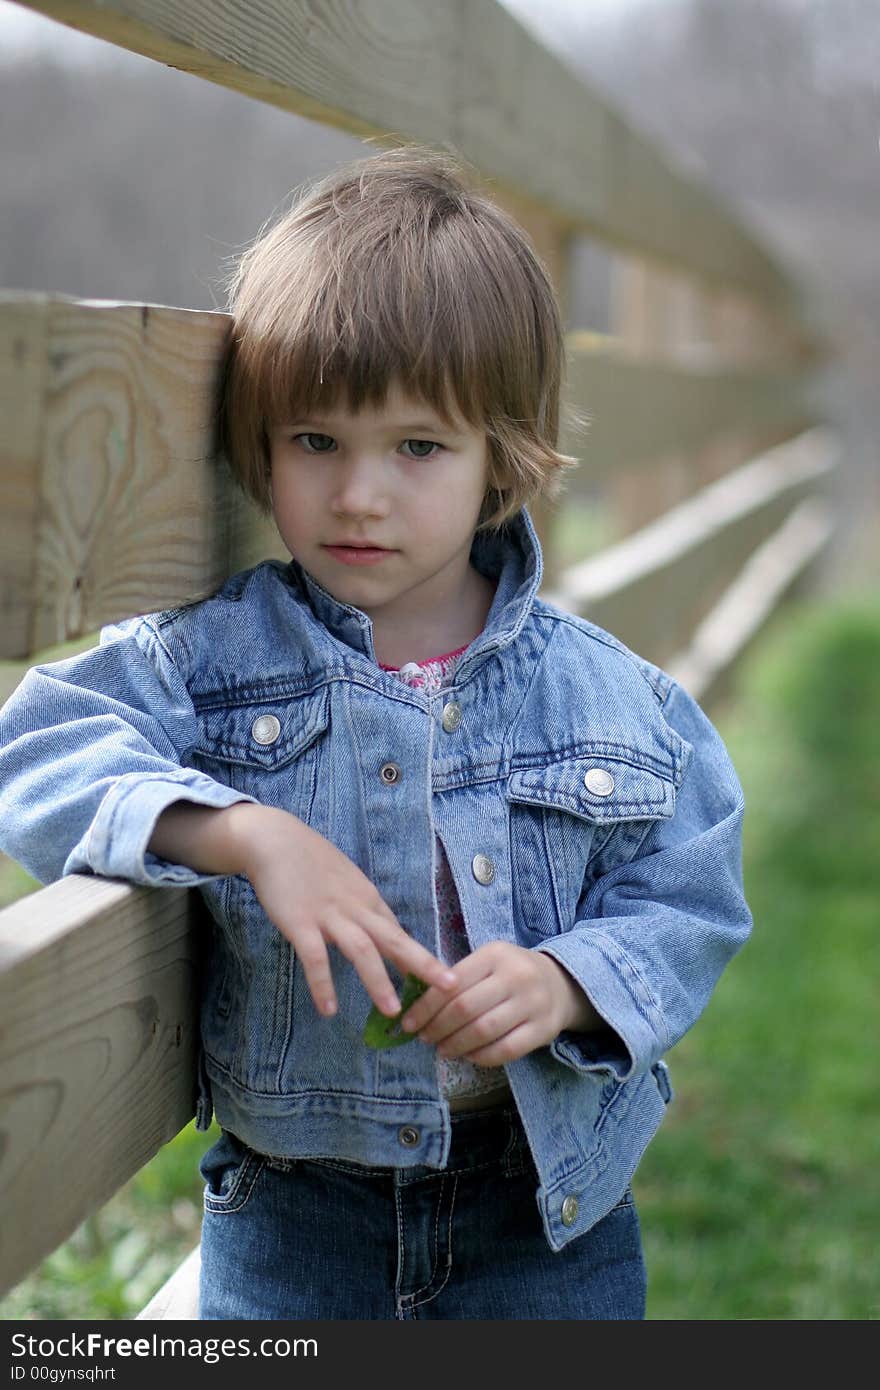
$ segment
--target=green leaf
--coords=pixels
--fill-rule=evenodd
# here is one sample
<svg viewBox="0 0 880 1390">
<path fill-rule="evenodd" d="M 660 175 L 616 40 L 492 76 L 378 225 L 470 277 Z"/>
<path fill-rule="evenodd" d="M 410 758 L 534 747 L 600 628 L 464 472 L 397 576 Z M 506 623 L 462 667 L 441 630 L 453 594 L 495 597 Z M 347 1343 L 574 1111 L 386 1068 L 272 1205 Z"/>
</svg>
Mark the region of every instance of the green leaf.
<svg viewBox="0 0 880 1390">
<path fill-rule="evenodd" d="M 366 1045 L 380 1049 L 395 1047 L 412 1041 L 416 1035 L 403 1032 L 400 1027 L 400 1020 L 407 1010 L 427 989 L 429 985 L 414 975 L 408 973 L 403 982 L 401 994 L 401 1007 L 398 1013 L 393 1016 L 384 1015 L 374 1004 L 367 1019 L 363 1033 L 363 1040 Z"/>
</svg>

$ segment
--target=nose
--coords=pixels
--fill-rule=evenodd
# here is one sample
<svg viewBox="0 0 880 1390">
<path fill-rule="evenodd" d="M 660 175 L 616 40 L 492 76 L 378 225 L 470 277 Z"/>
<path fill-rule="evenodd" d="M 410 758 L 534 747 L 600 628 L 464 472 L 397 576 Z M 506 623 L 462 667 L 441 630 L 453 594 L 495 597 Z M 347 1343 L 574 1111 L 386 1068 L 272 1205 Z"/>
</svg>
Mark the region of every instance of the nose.
<svg viewBox="0 0 880 1390">
<path fill-rule="evenodd" d="M 336 466 L 331 506 L 335 515 L 356 516 L 384 516 L 388 514 L 389 501 L 387 487 L 387 477 L 381 459 L 365 452 L 338 459 Z"/>
</svg>

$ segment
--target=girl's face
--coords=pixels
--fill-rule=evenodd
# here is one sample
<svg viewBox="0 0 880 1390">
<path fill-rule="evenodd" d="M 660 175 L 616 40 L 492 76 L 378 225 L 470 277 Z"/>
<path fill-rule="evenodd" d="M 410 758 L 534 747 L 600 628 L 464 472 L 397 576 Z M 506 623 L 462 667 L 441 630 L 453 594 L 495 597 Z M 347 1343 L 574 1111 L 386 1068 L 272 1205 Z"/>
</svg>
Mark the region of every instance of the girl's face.
<svg viewBox="0 0 880 1390">
<path fill-rule="evenodd" d="M 381 411 L 368 406 L 356 415 L 341 409 L 284 422 L 270 432 L 271 490 L 274 517 L 283 541 L 294 558 L 334 597 L 367 613 L 385 634 L 406 631 L 416 639 L 421 621 L 436 637 L 461 625 L 461 614 L 485 588 L 485 580 L 469 565 L 469 554 L 487 484 L 489 455 L 486 435 L 457 416 L 452 430 L 426 405 L 393 386 Z M 351 544 L 371 549 L 351 550 Z"/>
</svg>

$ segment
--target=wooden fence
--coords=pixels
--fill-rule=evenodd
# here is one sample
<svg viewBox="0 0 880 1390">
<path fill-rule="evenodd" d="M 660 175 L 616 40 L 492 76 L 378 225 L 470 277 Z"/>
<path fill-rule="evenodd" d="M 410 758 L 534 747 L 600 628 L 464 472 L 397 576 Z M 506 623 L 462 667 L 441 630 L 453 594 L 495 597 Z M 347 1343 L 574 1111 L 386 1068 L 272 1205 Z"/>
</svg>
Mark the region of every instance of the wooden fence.
<svg viewBox="0 0 880 1390">
<path fill-rule="evenodd" d="M 391 145 L 414 139 L 458 150 L 485 175 L 490 193 L 528 229 L 568 308 L 572 248 L 586 235 L 608 250 L 612 276 L 610 333 L 572 329 L 567 397 L 593 417 L 587 440 L 561 442 L 584 459 L 556 513 L 534 511 L 547 559 L 546 599 L 598 621 L 679 676 L 697 698 L 710 701 L 753 634 L 824 548 L 833 527 L 826 483 L 836 450 L 813 401 L 813 374 L 824 357 L 800 289 L 706 189 L 677 172 L 493 0 L 448 6 L 429 0 L 327 0 L 55 0 L 29 6 L 81 30 L 305 116 Z M 0 632 L 7 691 L 44 649 L 126 615 L 181 603 L 258 558 L 279 553 L 277 539 L 234 490 L 213 454 L 212 415 L 227 316 L 148 305 L 82 301 L 37 294 L 7 294 L 0 301 Z M 197 1029 L 193 997 L 200 909 L 198 896 L 72 875 L 0 913 L 0 1292 L 12 1286 L 138 1170 L 193 1116 Z M 601 553 L 560 564 L 555 540 L 562 516 L 582 499 L 599 497 L 613 518 L 619 540 Z M 168 1314 L 164 1294 L 146 1315 Z"/>
</svg>

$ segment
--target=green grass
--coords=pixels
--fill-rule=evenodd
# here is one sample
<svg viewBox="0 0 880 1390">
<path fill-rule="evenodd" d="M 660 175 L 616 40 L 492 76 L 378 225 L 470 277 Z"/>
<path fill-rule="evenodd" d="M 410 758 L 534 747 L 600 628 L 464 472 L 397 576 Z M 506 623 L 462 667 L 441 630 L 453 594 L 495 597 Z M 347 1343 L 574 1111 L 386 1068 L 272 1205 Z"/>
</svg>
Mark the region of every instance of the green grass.
<svg viewBox="0 0 880 1390">
<path fill-rule="evenodd" d="M 704 1017 L 670 1057 L 677 1097 L 635 1180 L 650 1276 L 650 1319 L 874 1319 L 880 1306 L 880 1213 L 876 1199 L 880 1114 L 876 1076 L 880 834 L 880 614 L 864 600 L 790 605 L 774 622 L 741 672 L 736 701 L 716 717 L 742 778 L 748 805 L 745 857 L 747 891 L 755 919 L 754 937 L 728 969 Z M 188 1128 L 0 1305 L 3 1318 L 127 1317 L 138 1310 L 197 1240 L 200 1208 L 199 1154 L 213 1139 Z"/>
<path fill-rule="evenodd" d="M 649 1317 L 656 1319 L 874 1319 L 880 1309 L 880 1214 L 875 1196 L 880 1124 L 877 1082 L 880 822 L 880 616 L 875 605 L 855 601 L 805 606 L 777 618 L 742 674 L 738 704 L 718 721 L 744 784 L 748 808 L 745 851 L 746 888 L 755 920 L 753 938 L 728 969 L 704 1017 L 670 1057 L 678 1098 L 640 1169 L 636 1184 L 650 1272 Z"/>
</svg>

